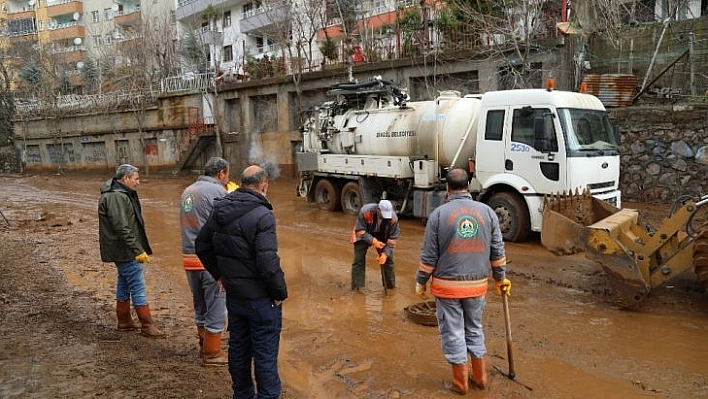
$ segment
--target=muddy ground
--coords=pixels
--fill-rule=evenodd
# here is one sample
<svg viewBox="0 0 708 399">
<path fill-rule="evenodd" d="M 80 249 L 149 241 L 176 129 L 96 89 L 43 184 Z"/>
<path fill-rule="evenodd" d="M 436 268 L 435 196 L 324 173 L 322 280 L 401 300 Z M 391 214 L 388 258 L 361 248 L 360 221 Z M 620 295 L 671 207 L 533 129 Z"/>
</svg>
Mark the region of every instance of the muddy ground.
<svg viewBox="0 0 708 399">
<path fill-rule="evenodd" d="M 178 202 L 181 190 L 195 179 L 191 177 L 142 176 L 139 190 L 154 256 L 146 271 L 149 298 L 157 324 L 169 335 L 165 340 L 152 340 L 135 333 L 120 333 L 115 330 L 114 265 L 100 262 L 96 210 L 100 184 L 111 175 L 66 175 L 0 176 L 0 305 L 0 398 L 102 397 L 107 398 L 225 398 L 231 395 L 229 374 L 225 368 L 203 368 L 199 361 L 189 290 L 180 261 Z M 474 391 L 468 396 L 522 398 L 673 397 L 708 397 L 708 298 L 691 270 L 653 291 L 636 311 L 619 310 L 612 302 L 602 268 L 581 256 L 557 257 L 544 250 L 537 238 L 527 243 L 506 245 L 513 285 L 510 309 L 516 384 L 494 369 L 509 370 L 501 298 L 490 293 L 485 318 L 491 386 L 487 392 Z M 349 290 L 352 249 L 347 239 L 355 218 L 339 213 L 324 213 L 295 195 L 295 180 L 281 178 L 272 183 L 269 195 L 277 217 L 280 252 L 291 296 L 284 304 L 284 323 L 279 366 L 284 386 L 283 398 L 428 398 L 457 397 L 443 388 L 451 373 L 441 354 L 437 329 L 409 321 L 403 308 L 419 302 L 413 289 L 424 225 L 419 220 L 402 220 L 403 235 L 396 253 L 397 288 L 384 297 L 378 266 L 370 253 L 366 289 L 356 294 Z M 648 219 L 660 220 L 667 208 L 637 205 Z"/>
</svg>

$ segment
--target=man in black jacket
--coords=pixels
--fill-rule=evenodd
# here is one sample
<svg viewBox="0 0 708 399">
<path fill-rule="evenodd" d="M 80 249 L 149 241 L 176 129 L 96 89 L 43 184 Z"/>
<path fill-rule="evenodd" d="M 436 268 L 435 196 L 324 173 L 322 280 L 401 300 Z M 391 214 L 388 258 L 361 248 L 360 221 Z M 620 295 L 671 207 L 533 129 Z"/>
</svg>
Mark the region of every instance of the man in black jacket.
<svg viewBox="0 0 708 399">
<path fill-rule="evenodd" d="M 287 289 L 277 250 L 276 223 L 271 205 L 265 196 L 269 185 L 268 172 L 260 166 L 252 165 L 243 170 L 240 188 L 216 200 L 212 213 L 196 239 L 196 253 L 206 269 L 217 280 L 221 281 L 226 291 L 229 337 L 228 360 L 234 398 L 253 398 L 257 392 L 257 398 L 278 398 L 281 393 L 281 385 L 277 365 L 280 336 L 282 328 L 282 303 L 287 297 Z M 255 387 L 252 377 L 252 361 L 255 367 Z"/>
</svg>

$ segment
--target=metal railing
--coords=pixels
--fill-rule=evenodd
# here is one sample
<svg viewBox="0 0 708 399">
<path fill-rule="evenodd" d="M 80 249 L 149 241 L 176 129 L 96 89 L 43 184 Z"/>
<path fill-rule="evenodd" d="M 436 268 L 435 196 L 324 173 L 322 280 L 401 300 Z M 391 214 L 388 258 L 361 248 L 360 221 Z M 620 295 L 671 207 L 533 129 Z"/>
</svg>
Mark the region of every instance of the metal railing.
<svg viewBox="0 0 708 399">
<path fill-rule="evenodd" d="M 84 110 L 109 109 L 136 104 L 141 100 L 145 100 L 150 103 L 156 99 L 154 93 L 144 93 L 111 92 L 107 93 L 86 95 L 78 95 L 72 94 L 56 96 L 54 105 L 40 99 L 34 98 L 23 98 L 15 99 L 15 105 L 18 113 L 25 115 L 40 116 L 39 114 L 55 107 L 65 112 Z"/>
<path fill-rule="evenodd" d="M 200 74 L 188 73 L 178 76 L 163 78 L 160 83 L 160 93 L 168 93 L 184 91 L 195 91 L 197 90 L 202 91 L 214 86 L 214 74 L 210 72 Z"/>
</svg>

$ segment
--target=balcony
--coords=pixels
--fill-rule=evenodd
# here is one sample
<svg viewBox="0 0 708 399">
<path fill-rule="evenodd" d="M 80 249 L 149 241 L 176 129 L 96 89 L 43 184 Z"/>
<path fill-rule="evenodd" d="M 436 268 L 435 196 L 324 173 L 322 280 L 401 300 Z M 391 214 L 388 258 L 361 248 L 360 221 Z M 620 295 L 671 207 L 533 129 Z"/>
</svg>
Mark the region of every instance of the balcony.
<svg viewBox="0 0 708 399">
<path fill-rule="evenodd" d="M 132 48 L 136 49 L 141 47 L 142 39 L 143 41 L 143 36 L 139 34 L 132 34 L 125 37 L 123 37 L 114 41 L 116 48 L 120 51 L 128 51 Z"/>
<path fill-rule="evenodd" d="M 51 24 L 49 28 L 49 41 L 56 41 L 77 38 L 81 38 L 85 37 L 85 27 L 74 20 L 73 22 L 63 23 L 59 23 Z"/>
<path fill-rule="evenodd" d="M 177 21 L 182 21 L 188 18 L 193 17 L 200 18 L 200 13 L 210 5 L 221 10 L 227 10 L 236 6 L 244 2 L 244 0 L 178 0 L 175 14 Z"/>
<path fill-rule="evenodd" d="M 207 26 L 206 26 L 194 31 L 196 37 L 199 37 L 200 43 L 209 45 L 210 44 L 218 44 L 222 43 L 223 37 L 223 33 L 214 30 Z"/>
<path fill-rule="evenodd" d="M 83 13 L 83 1 L 60 1 L 47 6 L 46 10 L 48 18 L 54 18 L 58 16 L 67 15 L 72 15 L 77 12 L 79 15 Z"/>
<path fill-rule="evenodd" d="M 120 12 L 114 15 L 114 19 L 113 20 L 114 24 L 125 27 L 136 27 L 140 25 L 142 20 L 141 17 L 141 10 L 129 12 L 126 13 Z"/>
<path fill-rule="evenodd" d="M 13 20 L 30 19 L 34 19 L 35 17 L 35 13 L 34 9 L 29 11 L 11 12 L 6 13 L 7 20 L 11 21 Z"/>
<path fill-rule="evenodd" d="M 3 34 L 12 38 L 21 38 L 25 36 L 34 36 L 35 40 L 38 32 L 36 22 L 34 18 L 34 11 L 29 15 L 22 13 L 11 14 L 17 18 L 9 18 L 6 23 L 6 25 L 2 30 Z M 24 17 L 19 18 L 19 14 L 20 14 Z"/>
<path fill-rule="evenodd" d="M 264 4 L 260 7 L 245 12 L 243 17 L 240 22 L 241 32 L 251 34 L 261 34 L 279 24 L 290 19 L 291 2 L 288 0 L 282 0 L 272 3 Z"/>
<path fill-rule="evenodd" d="M 86 48 L 82 45 L 73 45 L 75 46 L 63 47 L 55 48 L 51 50 L 51 54 L 55 60 L 64 63 L 75 63 L 84 59 L 86 55 Z"/>
</svg>

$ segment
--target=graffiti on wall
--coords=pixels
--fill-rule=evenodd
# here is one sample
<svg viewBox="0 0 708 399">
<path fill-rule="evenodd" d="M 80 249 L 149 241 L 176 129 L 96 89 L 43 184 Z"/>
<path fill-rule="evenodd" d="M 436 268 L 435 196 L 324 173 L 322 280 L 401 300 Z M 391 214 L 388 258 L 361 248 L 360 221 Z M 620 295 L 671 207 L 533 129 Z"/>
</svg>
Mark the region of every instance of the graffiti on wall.
<svg viewBox="0 0 708 399">
<path fill-rule="evenodd" d="M 58 164 L 75 163 L 75 156 L 74 152 L 73 143 L 64 143 L 63 145 L 47 144 L 47 150 L 49 154 L 50 162 L 53 164 Z"/>
<path fill-rule="evenodd" d="M 32 163 L 41 164 L 41 160 L 40 145 L 27 145 L 26 150 L 24 154 L 24 162 L 28 164 Z"/>
<path fill-rule="evenodd" d="M 107 161 L 107 154 L 105 142 L 94 142 L 90 143 L 83 144 L 83 158 L 86 163 L 98 163 L 105 164 Z"/>
<path fill-rule="evenodd" d="M 116 150 L 116 158 L 119 164 L 130 164 L 131 162 L 129 140 L 115 140 Z"/>
</svg>

